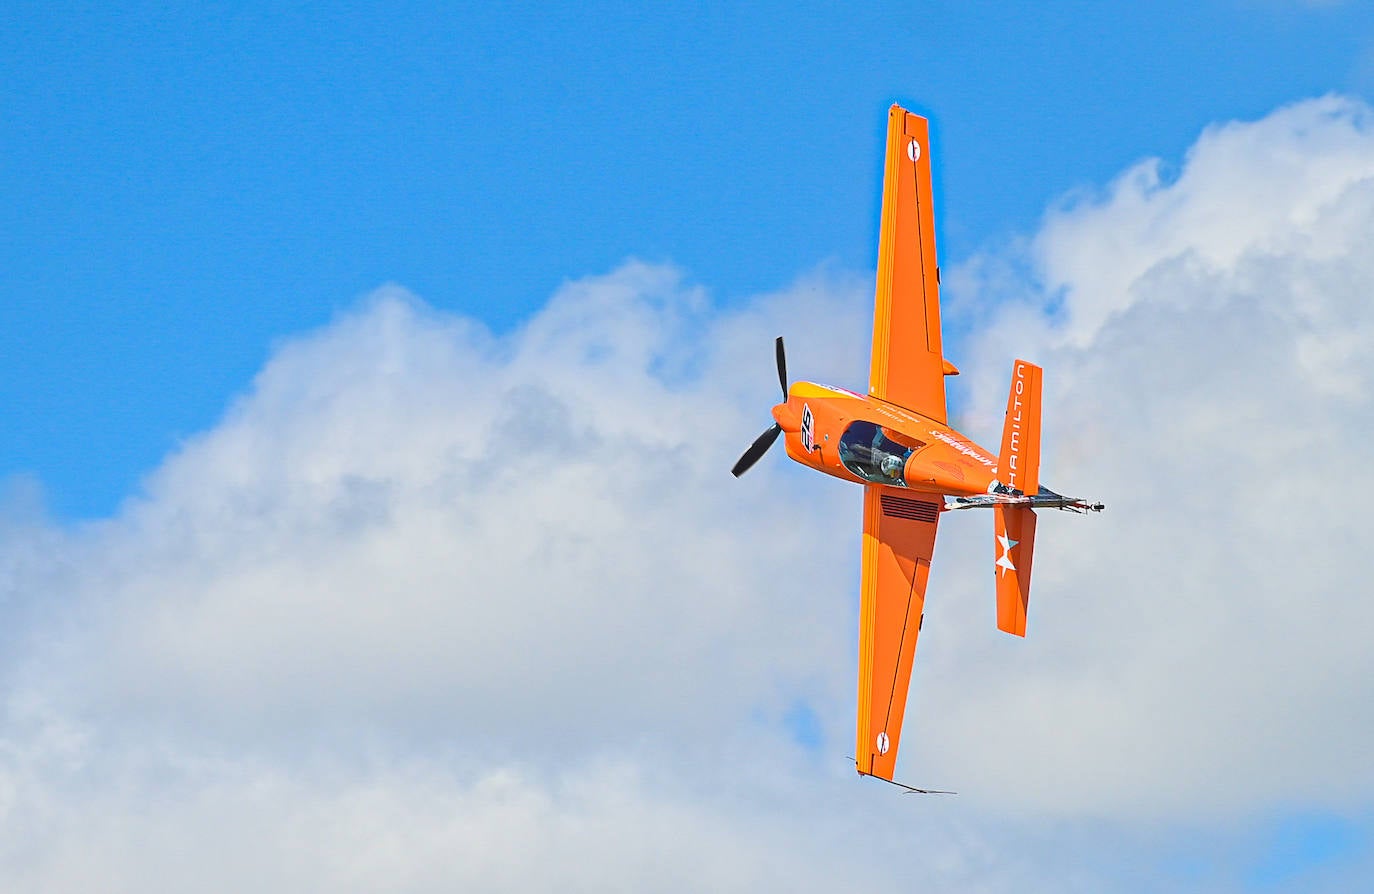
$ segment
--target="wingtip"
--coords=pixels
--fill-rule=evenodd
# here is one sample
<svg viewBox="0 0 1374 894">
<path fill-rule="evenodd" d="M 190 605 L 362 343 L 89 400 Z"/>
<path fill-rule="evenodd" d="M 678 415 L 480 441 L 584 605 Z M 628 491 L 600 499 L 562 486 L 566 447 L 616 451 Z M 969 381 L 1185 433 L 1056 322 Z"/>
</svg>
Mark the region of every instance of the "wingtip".
<svg viewBox="0 0 1374 894">
<path fill-rule="evenodd" d="M 924 789 L 912 786 L 881 776 L 879 776 L 859 770 L 858 775 L 877 780 L 902 789 L 904 794 L 934 794 L 957 795 L 954 791 Z"/>
</svg>

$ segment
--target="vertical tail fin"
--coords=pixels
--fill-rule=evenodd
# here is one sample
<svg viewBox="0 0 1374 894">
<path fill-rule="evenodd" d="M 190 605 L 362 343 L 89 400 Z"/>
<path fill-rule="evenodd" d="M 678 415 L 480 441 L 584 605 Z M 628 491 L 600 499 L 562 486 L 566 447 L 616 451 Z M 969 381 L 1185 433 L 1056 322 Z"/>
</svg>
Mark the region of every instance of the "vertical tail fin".
<svg viewBox="0 0 1374 894">
<path fill-rule="evenodd" d="M 996 479 L 1009 490 L 1033 496 L 1039 489 L 1038 477 L 1040 452 L 1042 372 L 1041 367 L 1019 359 L 1014 363 Z M 1019 636 L 1025 635 L 1036 520 L 1034 512 L 1027 506 L 999 505 L 994 508 L 997 554 L 995 566 L 998 626 L 1000 630 Z"/>
<path fill-rule="evenodd" d="M 1038 490 L 1038 471 L 1040 454 L 1041 404 L 1042 368 L 1023 360 L 1016 360 L 1014 364 L 996 479 L 1008 488 L 1033 496 Z"/>
</svg>

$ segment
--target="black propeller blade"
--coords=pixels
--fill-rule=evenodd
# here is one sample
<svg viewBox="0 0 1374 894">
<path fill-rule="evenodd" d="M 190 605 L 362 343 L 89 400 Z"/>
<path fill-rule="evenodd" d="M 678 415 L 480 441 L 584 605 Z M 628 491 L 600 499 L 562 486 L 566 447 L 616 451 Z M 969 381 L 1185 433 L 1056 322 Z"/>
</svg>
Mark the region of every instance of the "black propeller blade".
<svg viewBox="0 0 1374 894">
<path fill-rule="evenodd" d="M 740 458 L 732 469 L 732 474 L 737 478 L 750 468 L 773 444 L 782 431 L 781 427 L 775 422 L 772 426 L 759 436 Z M 783 402 L 787 400 L 788 389 L 783 338 L 778 336 L 775 343 L 776 358 L 779 380 L 783 394 Z"/>
<path fill-rule="evenodd" d="M 776 340 L 776 357 L 779 380 L 783 395 L 783 400 L 786 401 L 787 397 L 788 386 L 786 372 L 785 355 L 783 339 L 780 335 Z"/>
<path fill-rule="evenodd" d="M 773 444 L 783 429 L 775 422 L 769 429 L 759 436 L 740 458 L 731 470 L 734 476 L 738 477 L 750 468 Z"/>
</svg>

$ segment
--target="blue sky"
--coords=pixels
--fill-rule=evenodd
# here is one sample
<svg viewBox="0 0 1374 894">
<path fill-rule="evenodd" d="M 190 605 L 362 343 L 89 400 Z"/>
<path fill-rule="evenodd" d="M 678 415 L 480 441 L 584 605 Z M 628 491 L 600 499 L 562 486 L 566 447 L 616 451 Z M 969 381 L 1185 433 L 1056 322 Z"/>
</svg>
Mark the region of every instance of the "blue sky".
<svg viewBox="0 0 1374 894">
<path fill-rule="evenodd" d="M 718 853 L 740 890 L 764 888 L 779 864 L 816 888 L 885 885 L 916 865 L 953 890 L 1346 890 L 1371 875 L 1370 612 L 1351 600 L 1352 508 L 1326 497 L 1365 480 L 1370 393 L 1367 233 L 1373 229 L 1374 9 L 1359 3 L 1220 0 L 1182 3 L 666 4 L 383 6 L 9 4 L 0 16 L 0 616 L 9 648 L 0 657 L 0 786 L 17 793 L 0 831 L 48 830 L 32 879 L 139 879 L 217 864 L 221 831 L 235 829 L 286 891 L 300 888 L 257 835 L 323 829 L 313 846 L 350 884 L 355 842 L 413 826 L 463 854 L 449 814 L 550 858 L 513 864 L 586 869 L 584 888 L 647 888 L 614 854 L 562 846 L 581 827 L 616 829 L 630 855 Z M 773 333 L 786 329 L 793 375 L 862 385 L 887 107 L 898 101 L 932 118 L 940 248 L 950 314 L 961 375 L 953 397 L 971 423 L 996 432 L 1010 356 L 1047 357 L 1047 458 L 1060 457 L 1053 483 L 1127 509 L 1079 527 L 1044 521 L 1032 634 L 1015 652 L 959 606 L 988 603 L 968 572 L 992 553 L 984 537 L 943 532 L 903 759 L 966 792 L 943 814 L 879 800 L 836 769 L 852 713 L 853 518 L 852 491 L 769 460 L 737 483 L 723 471 L 767 420 Z M 185 829 L 188 856 L 167 863 L 128 844 Z M 1159 480 L 1208 483 L 1187 519 Z M 836 844 L 874 817 L 871 861 Z M 1271 440 L 1236 442 L 1269 413 L 1288 422 Z M 429 866 L 404 840 L 375 865 Z M 742 779 L 732 761 L 764 742 L 771 754 Z M 1333 489 L 1326 468 L 1357 470 Z"/>
<path fill-rule="evenodd" d="M 721 303 L 780 287 L 818 263 L 861 272 L 873 266 L 883 110 L 897 100 L 934 118 L 942 258 L 947 265 L 1032 228 L 1048 203 L 1072 189 L 1100 184 L 1145 154 L 1176 161 L 1204 125 L 1334 90 L 1359 94 L 1374 81 L 1374 11 L 1362 5 L 1224 1 L 1150 4 L 1038 3 L 871 4 L 858 11 L 829 4 L 576 4 L 384 5 L 248 4 L 167 9 L 164 4 L 10 4 L 0 20 L 2 98 L 0 287 L 3 291 L 0 470 L 37 476 L 59 518 L 107 515 L 178 440 L 211 424 L 280 338 L 324 322 L 372 288 L 391 281 L 503 331 L 534 312 L 562 280 L 607 270 L 628 256 L 678 263 Z"/>
</svg>

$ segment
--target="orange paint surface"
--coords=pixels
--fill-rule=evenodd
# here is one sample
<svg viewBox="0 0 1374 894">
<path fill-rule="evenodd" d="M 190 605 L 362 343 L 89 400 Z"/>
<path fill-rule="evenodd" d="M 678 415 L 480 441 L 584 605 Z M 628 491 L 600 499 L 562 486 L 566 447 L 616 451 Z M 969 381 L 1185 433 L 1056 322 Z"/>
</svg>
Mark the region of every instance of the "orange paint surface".
<svg viewBox="0 0 1374 894">
<path fill-rule="evenodd" d="M 942 354 L 938 267 L 936 263 L 928 122 L 895 105 L 889 113 L 869 389 L 867 395 L 803 380 L 785 387 L 785 400 L 773 408 L 775 428 L 765 433 L 736 465 L 735 474 L 743 474 L 781 433 L 788 457 L 820 472 L 864 485 L 855 763 L 858 773 L 893 780 L 940 514 L 952 509 L 990 508 L 994 509 L 997 624 L 1002 631 L 1025 635 L 1037 507 L 1097 511 L 1102 505 L 1039 490 L 1042 369 L 1022 359 L 1014 362 L 1000 451 L 995 455 L 948 425 L 944 380 L 959 370 Z M 778 339 L 779 375 L 783 378 L 782 339 Z"/>
</svg>

